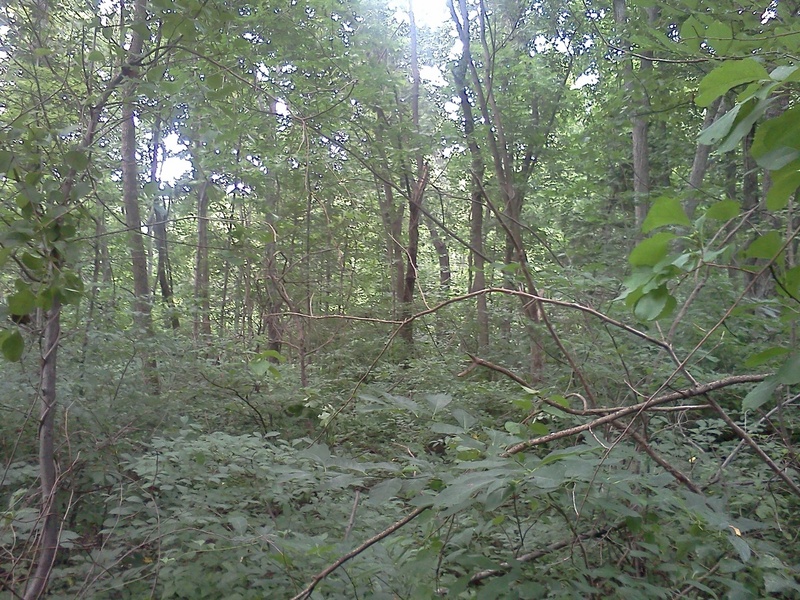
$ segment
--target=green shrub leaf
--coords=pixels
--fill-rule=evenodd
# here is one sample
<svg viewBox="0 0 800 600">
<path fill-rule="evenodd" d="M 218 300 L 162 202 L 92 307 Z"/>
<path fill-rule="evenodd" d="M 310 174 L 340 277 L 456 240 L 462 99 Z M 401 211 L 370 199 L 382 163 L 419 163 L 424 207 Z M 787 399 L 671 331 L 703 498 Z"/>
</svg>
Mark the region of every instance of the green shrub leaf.
<svg viewBox="0 0 800 600">
<path fill-rule="evenodd" d="M 699 107 L 707 107 L 717 98 L 735 87 L 743 84 L 771 78 L 769 74 L 762 64 L 754 59 L 748 58 L 743 60 L 727 61 L 706 75 L 700 83 L 696 103 Z"/>
<path fill-rule="evenodd" d="M 662 197 L 655 200 L 649 211 L 647 216 L 642 225 L 642 233 L 648 233 L 654 229 L 667 225 L 683 225 L 688 226 L 691 224 L 683 209 L 682 205 L 678 199 L 666 197 Z"/>
</svg>

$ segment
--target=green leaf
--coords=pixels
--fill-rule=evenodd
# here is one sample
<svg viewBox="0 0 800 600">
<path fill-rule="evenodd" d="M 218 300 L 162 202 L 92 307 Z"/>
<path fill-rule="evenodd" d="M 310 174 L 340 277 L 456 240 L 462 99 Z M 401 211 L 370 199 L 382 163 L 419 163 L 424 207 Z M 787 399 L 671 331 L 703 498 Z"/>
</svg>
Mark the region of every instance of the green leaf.
<svg viewBox="0 0 800 600">
<path fill-rule="evenodd" d="M 777 347 L 773 347 L 750 356 L 744 363 L 745 367 L 750 368 L 754 368 L 763 365 L 775 357 L 784 355 L 789 353 L 788 348 Z"/>
<path fill-rule="evenodd" d="M 706 37 L 710 46 L 713 47 L 717 54 L 723 54 L 727 53 L 731 45 L 733 35 L 733 31 L 730 22 L 713 21 L 708 27 Z"/>
<path fill-rule="evenodd" d="M 383 506 L 391 499 L 398 496 L 402 487 L 402 480 L 397 478 L 393 478 L 381 482 L 374 486 L 369 491 L 369 498 L 366 504 L 376 506 Z"/>
<path fill-rule="evenodd" d="M 87 57 L 89 61 L 102 62 L 105 60 L 105 55 L 99 50 L 95 49 L 90 52 Z"/>
<path fill-rule="evenodd" d="M 800 352 L 791 356 L 777 372 L 774 377 L 778 383 L 786 385 L 794 385 L 800 383 Z"/>
<path fill-rule="evenodd" d="M 754 240 L 743 253 L 746 258 L 751 258 L 772 259 L 776 258 L 783 246 L 783 239 L 780 233 L 776 230 L 772 230 L 767 233 Z"/>
<path fill-rule="evenodd" d="M 10 171 L 12 164 L 14 160 L 14 155 L 12 152 L 4 150 L 0 150 L 0 176 L 4 176 Z"/>
<path fill-rule="evenodd" d="M 707 107 L 718 97 L 726 93 L 731 89 L 742 84 L 760 80 L 769 79 L 769 74 L 761 63 L 751 58 L 736 60 L 727 61 L 706 75 L 700 83 L 696 103 L 699 107 Z"/>
<path fill-rule="evenodd" d="M 435 414 L 452 402 L 453 398 L 448 394 L 439 393 L 441 394 L 428 394 L 424 397 L 434 410 Z"/>
<path fill-rule="evenodd" d="M 781 146 L 767 152 L 759 157 L 756 161 L 759 166 L 772 171 L 778 170 L 786 166 L 800 157 L 800 151 L 785 146 Z"/>
<path fill-rule="evenodd" d="M 787 205 L 789 199 L 800 186 L 800 159 L 797 159 L 777 171 L 772 171 L 772 185 L 769 190 L 766 197 L 766 205 L 769 211 L 776 211 L 784 209 Z"/>
<path fill-rule="evenodd" d="M 748 562 L 751 557 L 751 550 L 749 546 L 745 540 L 741 537 L 734 534 L 732 534 L 728 537 L 731 543 L 738 553 L 740 560 L 744 563 Z"/>
<path fill-rule="evenodd" d="M 545 424 L 541 422 L 535 421 L 537 422 L 530 423 L 528 427 L 530 432 L 533 436 L 540 437 L 546 435 L 550 433 L 549 427 Z"/>
<path fill-rule="evenodd" d="M 79 274 L 73 271 L 65 271 L 62 276 L 62 284 L 59 291 L 62 303 L 66 305 L 73 304 L 77 304 L 83 296 L 84 288 L 83 282 Z"/>
<path fill-rule="evenodd" d="M 784 81 L 791 76 L 797 72 L 800 67 L 794 66 L 783 65 L 776 68 L 770 73 L 770 78 L 776 81 Z"/>
<path fill-rule="evenodd" d="M 787 294 L 796 298 L 796 297 L 800 296 L 800 264 L 786 271 L 781 279 L 781 285 L 778 291 L 782 294 Z"/>
<path fill-rule="evenodd" d="M 276 360 L 281 363 L 285 362 L 286 358 L 279 352 L 275 350 L 266 350 L 257 354 L 256 357 L 263 360 L 268 360 L 272 359 Z"/>
<path fill-rule="evenodd" d="M 32 312 L 36 307 L 36 298 L 29 288 L 25 287 L 7 297 L 7 303 L 9 312 L 14 315 L 26 315 Z"/>
<path fill-rule="evenodd" d="M 705 35 L 705 28 L 694 16 L 690 16 L 682 23 L 680 30 L 680 35 L 681 41 L 685 43 L 694 51 L 699 50 L 702 41 Z"/>
<path fill-rule="evenodd" d="M 669 249 L 669 243 L 677 237 L 673 234 L 668 232 L 660 232 L 651 237 L 640 242 L 632 251 L 629 257 L 630 264 L 634 266 L 654 266 L 666 257 Z"/>
<path fill-rule="evenodd" d="M 66 153 L 65 158 L 65 162 L 67 166 L 78 171 L 82 171 L 88 166 L 89 162 L 88 155 L 84 152 L 76 150 L 71 150 Z"/>
<path fill-rule="evenodd" d="M 516 398 L 512 399 L 512 404 L 518 409 L 524 412 L 530 411 L 533 406 L 533 400 L 529 396 L 525 398 Z"/>
<path fill-rule="evenodd" d="M 743 105 L 737 104 L 727 112 L 699 134 L 698 139 L 699 143 L 705 145 L 713 145 L 722 140 L 727 136 L 736 121 L 737 116 Z"/>
<path fill-rule="evenodd" d="M 677 304 L 676 300 L 669 292 L 665 285 L 660 287 L 645 294 L 639 299 L 635 306 L 634 311 L 635 316 L 640 319 L 646 321 L 653 321 L 668 316 L 675 308 Z"/>
<path fill-rule="evenodd" d="M 800 107 L 794 106 L 777 117 L 766 121 L 757 128 L 751 148 L 751 152 L 760 166 L 773 170 L 782 168 L 797 158 L 800 153 Z"/>
<path fill-rule="evenodd" d="M 744 137 L 749 134 L 755 124 L 766 112 L 770 106 L 770 102 L 765 100 L 756 101 L 749 101 L 742 105 L 743 109 L 739 113 L 735 124 L 726 139 L 718 147 L 717 152 L 724 154 L 737 148 Z"/>
<path fill-rule="evenodd" d="M 678 199 L 663 196 L 655 200 L 648 213 L 642 225 L 642 233 L 648 233 L 654 229 L 667 225 L 682 225 L 689 226 L 691 223 L 685 213 Z"/>
<path fill-rule="evenodd" d="M 247 529 L 248 523 L 246 517 L 241 515 L 232 515 L 228 517 L 228 522 L 232 527 L 235 533 L 241 535 L 245 533 Z"/>
<path fill-rule="evenodd" d="M 24 341 L 22 336 L 19 331 L 12 331 L 3 336 L 0 348 L 4 357 L 11 362 L 17 362 L 21 357 L 24 350 Z"/>
<path fill-rule="evenodd" d="M 745 411 L 752 411 L 757 409 L 772 399 L 773 393 L 779 384 L 774 376 L 766 379 L 755 386 L 742 401 L 742 409 Z"/>
<path fill-rule="evenodd" d="M 706 211 L 704 215 L 708 218 L 723 221 L 727 221 L 738 216 L 741 210 L 740 204 L 734 200 L 724 200 L 713 203 Z"/>
</svg>

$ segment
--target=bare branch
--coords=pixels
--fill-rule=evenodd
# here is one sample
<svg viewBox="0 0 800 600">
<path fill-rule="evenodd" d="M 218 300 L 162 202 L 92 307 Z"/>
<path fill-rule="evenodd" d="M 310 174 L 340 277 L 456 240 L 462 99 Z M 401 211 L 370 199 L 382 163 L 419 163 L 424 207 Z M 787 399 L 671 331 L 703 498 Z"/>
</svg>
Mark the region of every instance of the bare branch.
<svg viewBox="0 0 800 600">
<path fill-rule="evenodd" d="M 430 507 L 425 506 L 419 507 L 400 520 L 396 522 L 386 529 L 367 540 L 359 546 L 341 557 L 314 577 L 309 585 L 298 594 L 294 596 L 291 600 L 301 600 L 308 598 L 318 584 L 346 562 L 363 552 L 371 546 L 392 534 L 420 515 Z"/>
</svg>

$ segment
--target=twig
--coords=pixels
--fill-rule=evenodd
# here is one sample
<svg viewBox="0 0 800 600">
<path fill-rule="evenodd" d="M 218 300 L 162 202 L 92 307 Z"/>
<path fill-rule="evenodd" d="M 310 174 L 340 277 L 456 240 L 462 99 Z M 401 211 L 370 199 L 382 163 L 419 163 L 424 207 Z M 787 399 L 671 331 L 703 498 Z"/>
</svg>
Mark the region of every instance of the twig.
<svg viewBox="0 0 800 600">
<path fill-rule="evenodd" d="M 346 541 L 350 534 L 354 525 L 356 513 L 360 497 L 360 490 L 356 489 L 354 498 L 353 505 L 345 531 L 344 536 L 344 540 Z"/>
<path fill-rule="evenodd" d="M 642 435 L 623 424 L 612 420 L 611 425 L 629 435 L 634 439 L 644 452 L 673 476 L 677 480 L 693 492 L 700 494 L 701 490 L 684 474 L 656 452 Z M 544 403 L 574 415 L 581 415 L 603 413 L 616 413 L 628 407 L 602 408 L 578 410 L 565 407 L 549 399 L 543 399 Z M 469 354 L 473 361 L 473 365 L 480 365 L 502 373 L 521 385 L 526 385 L 524 380 L 509 370 L 505 368 Z M 708 404 L 690 407 L 669 407 L 685 410 L 689 408 L 709 408 Z M 657 410 L 654 406 L 650 410 Z M 584 398 L 584 406 L 587 403 Z"/>
<path fill-rule="evenodd" d="M 530 562 L 554 552 L 584 540 L 600 538 L 620 528 L 624 523 L 620 523 L 607 528 L 598 529 L 564 540 L 551 544 L 542 549 L 525 554 L 514 559 L 514 563 L 521 563 Z M 486 570 L 477 573 L 470 578 L 469 585 L 476 585 L 488 578 L 502 575 L 512 568 L 512 564 L 506 562 L 502 562 L 499 568 Z"/>
<path fill-rule="evenodd" d="M 781 480 L 785 482 L 796 496 L 800 497 L 800 486 L 782 469 L 771 458 L 746 431 L 737 424 L 716 401 L 707 396 L 708 403 L 720 416 L 725 422 L 739 437 L 744 442 L 751 447 L 754 451 L 761 459 Z"/>
<path fill-rule="evenodd" d="M 745 445 L 745 441 L 741 439 L 739 443 L 730 454 L 723 462 L 715 473 L 709 480 L 708 486 L 709 485 L 716 483 L 720 478 L 723 472 L 730 464 Z M 783 408 L 790 405 L 800 398 L 800 394 L 784 403 L 780 403 L 764 415 L 754 426 L 758 426 L 766 420 L 770 420 L 771 416 Z"/>
<path fill-rule="evenodd" d="M 622 424 L 617 422 L 610 423 L 616 428 L 627 432 L 636 442 L 644 452 L 669 473 L 679 482 L 696 494 L 702 494 L 702 490 L 686 475 L 676 468 L 653 449 L 642 435 Z"/>
<path fill-rule="evenodd" d="M 420 515 L 430 507 L 424 506 L 416 509 L 402 519 L 366 541 L 358 547 L 341 557 L 314 577 L 309 585 L 298 594 L 294 596 L 291 600 L 303 600 L 309 597 L 312 592 L 319 583 L 345 563 L 378 542 L 387 537 Z"/>
</svg>

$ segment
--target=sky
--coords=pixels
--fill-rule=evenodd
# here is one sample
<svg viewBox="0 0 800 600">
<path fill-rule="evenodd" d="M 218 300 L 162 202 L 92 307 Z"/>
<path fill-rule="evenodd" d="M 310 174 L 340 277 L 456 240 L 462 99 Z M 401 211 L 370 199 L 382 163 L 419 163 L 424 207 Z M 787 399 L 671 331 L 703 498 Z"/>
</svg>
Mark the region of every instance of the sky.
<svg viewBox="0 0 800 600">
<path fill-rule="evenodd" d="M 413 9 L 418 26 L 427 26 L 436 27 L 449 18 L 449 11 L 446 5 L 446 0 L 412 0 Z M 408 0 L 388 0 L 388 6 L 395 9 L 405 17 L 408 11 Z"/>
</svg>

